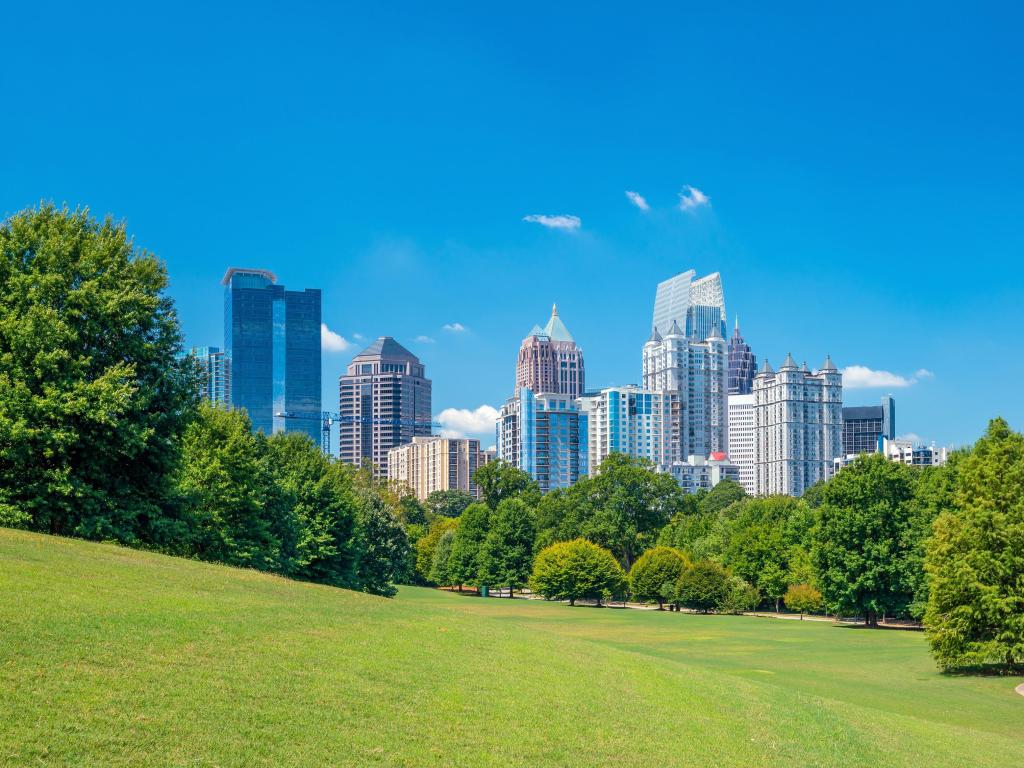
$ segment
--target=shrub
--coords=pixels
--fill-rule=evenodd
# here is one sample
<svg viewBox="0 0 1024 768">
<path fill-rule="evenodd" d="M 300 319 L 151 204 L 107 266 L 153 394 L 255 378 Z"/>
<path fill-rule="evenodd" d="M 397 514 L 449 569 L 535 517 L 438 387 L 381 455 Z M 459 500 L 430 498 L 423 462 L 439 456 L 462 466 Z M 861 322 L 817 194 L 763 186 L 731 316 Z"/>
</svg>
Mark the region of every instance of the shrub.
<svg viewBox="0 0 1024 768">
<path fill-rule="evenodd" d="M 533 590 L 550 600 L 568 600 L 570 605 L 574 605 L 577 599 L 597 599 L 599 606 L 602 600 L 624 593 L 626 584 L 625 573 L 610 551 L 583 539 L 576 539 L 572 541 L 556 543 L 542 550 L 536 557 L 530 583 Z"/>
</svg>

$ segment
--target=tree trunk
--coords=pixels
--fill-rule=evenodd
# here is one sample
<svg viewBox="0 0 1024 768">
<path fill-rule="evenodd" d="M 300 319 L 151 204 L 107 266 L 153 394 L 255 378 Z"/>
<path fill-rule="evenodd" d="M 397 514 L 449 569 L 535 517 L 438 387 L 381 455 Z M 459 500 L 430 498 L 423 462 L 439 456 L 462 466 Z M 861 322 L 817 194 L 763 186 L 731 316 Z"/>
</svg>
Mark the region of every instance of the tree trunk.
<svg viewBox="0 0 1024 768">
<path fill-rule="evenodd" d="M 462 593 L 463 589 L 463 585 L 460 583 L 458 586 L 458 592 L 461 593 Z"/>
<path fill-rule="evenodd" d="M 872 609 L 866 610 L 865 621 L 866 626 L 873 627 L 878 627 L 877 615 L 876 611 Z"/>
<path fill-rule="evenodd" d="M 778 613 L 780 612 L 780 598 L 776 596 L 775 603 L 775 612 Z"/>
<path fill-rule="evenodd" d="M 509 587 L 509 591 L 508 598 L 511 599 L 513 598 L 513 589 L 511 585 Z"/>
<path fill-rule="evenodd" d="M 663 611 L 664 609 L 664 605 L 662 601 L 660 599 L 658 602 L 658 609 L 659 611 Z"/>
<path fill-rule="evenodd" d="M 803 618 L 803 613 L 801 610 L 800 615 L 800 619 L 802 622 Z"/>
<path fill-rule="evenodd" d="M 569 605 L 574 607 L 575 599 L 574 597 L 570 597 L 569 600 Z"/>
</svg>

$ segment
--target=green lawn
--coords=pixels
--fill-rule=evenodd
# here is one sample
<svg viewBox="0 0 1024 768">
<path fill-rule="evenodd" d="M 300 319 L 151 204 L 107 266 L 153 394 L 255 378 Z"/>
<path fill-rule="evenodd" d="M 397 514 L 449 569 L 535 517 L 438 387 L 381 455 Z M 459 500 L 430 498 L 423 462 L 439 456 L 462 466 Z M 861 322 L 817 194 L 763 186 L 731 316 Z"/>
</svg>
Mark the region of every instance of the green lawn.
<svg viewBox="0 0 1024 768">
<path fill-rule="evenodd" d="M 1024 766 L 1024 698 L 1012 692 L 1021 679 L 952 677 L 937 673 L 919 633 L 842 628 L 823 623 L 586 608 L 517 600 L 487 600 L 409 587 L 390 600 L 108 546 L 0 530 L 0 765 L 313 766 L 317 765 L 482 766 L 748 766 L 781 765 Z"/>
</svg>

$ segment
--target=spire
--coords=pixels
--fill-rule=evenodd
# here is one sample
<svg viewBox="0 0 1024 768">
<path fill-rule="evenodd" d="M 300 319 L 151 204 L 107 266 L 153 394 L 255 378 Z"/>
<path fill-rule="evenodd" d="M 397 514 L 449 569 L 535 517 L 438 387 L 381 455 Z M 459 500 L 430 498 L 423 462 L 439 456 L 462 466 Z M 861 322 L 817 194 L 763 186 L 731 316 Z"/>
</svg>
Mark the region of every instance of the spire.
<svg viewBox="0 0 1024 768">
<path fill-rule="evenodd" d="M 552 317 L 557 316 L 557 304 L 553 302 L 552 309 Z"/>
<path fill-rule="evenodd" d="M 662 341 L 662 337 L 659 332 L 656 326 L 653 326 L 651 335 L 646 343 L 659 343 Z"/>
<path fill-rule="evenodd" d="M 797 369 L 797 365 L 790 352 L 787 355 L 780 369 L 781 370 L 788 369 Z"/>
<path fill-rule="evenodd" d="M 740 327 L 739 323 L 738 314 L 734 317 L 734 335 L 736 338 L 740 338 Z"/>
<path fill-rule="evenodd" d="M 806 361 L 804 361 L 801 368 L 801 371 L 805 373 L 810 373 L 808 366 Z"/>
<path fill-rule="evenodd" d="M 836 366 L 833 363 L 830 356 L 826 354 L 826 359 L 822 366 L 821 371 L 836 372 L 837 370 Z"/>
<path fill-rule="evenodd" d="M 684 336 L 683 332 L 680 328 L 678 323 L 674 318 L 668 332 L 665 336 Z"/>
<path fill-rule="evenodd" d="M 711 331 L 707 337 L 707 339 L 719 339 L 723 338 L 720 329 L 720 321 L 714 321 L 712 325 Z"/>
<path fill-rule="evenodd" d="M 766 356 L 762 367 L 758 373 L 758 375 L 767 375 L 774 374 L 774 370 L 770 364 Z"/>
<path fill-rule="evenodd" d="M 544 333 L 554 341 L 565 341 L 570 342 L 574 341 L 571 335 L 559 316 L 558 316 L 556 303 L 552 305 L 552 316 L 544 329 Z"/>
</svg>

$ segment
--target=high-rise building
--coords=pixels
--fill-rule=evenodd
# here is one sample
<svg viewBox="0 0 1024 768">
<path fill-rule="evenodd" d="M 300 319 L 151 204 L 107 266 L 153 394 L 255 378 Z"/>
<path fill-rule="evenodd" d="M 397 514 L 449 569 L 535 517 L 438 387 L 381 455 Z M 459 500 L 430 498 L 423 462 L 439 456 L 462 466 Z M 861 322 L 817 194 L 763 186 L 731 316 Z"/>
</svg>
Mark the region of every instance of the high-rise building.
<svg viewBox="0 0 1024 768">
<path fill-rule="evenodd" d="M 581 411 L 576 397 L 568 394 L 544 393 L 536 394 L 524 385 L 502 408 L 496 425 L 497 457 L 526 472 L 537 481 L 542 492 L 571 486 L 588 472 L 588 431 L 587 416 Z"/>
<path fill-rule="evenodd" d="M 473 477 L 477 469 L 487 463 L 493 457 L 490 452 L 480 450 L 480 442 L 476 439 L 415 436 L 412 442 L 390 449 L 388 459 L 388 480 L 408 487 L 419 499 L 424 500 L 433 491 L 461 490 L 477 498 L 481 495 Z"/>
<path fill-rule="evenodd" d="M 412 442 L 414 437 L 431 435 L 431 381 L 425 377 L 425 368 L 418 358 L 391 337 L 382 336 L 353 358 L 345 374 L 339 378 L 339 456 L 343 462 L 360 467 L 370 463 L 376 477 L 388 477 L 388 452 L 394 447 Z"/>
<path fill-rule="evenodd" d="M 602 461 L 611 453 L 622 453 L 630 456 L 648 459 L 660 468 L 665 468 L 684 458 L 679 452 L 681 441 L 681 426 L 680 393 L 674 390 L 658 391 L 646 390 L 633 386 L 607 388 L 597 392 L 585 393 L 579 400 L 580 410 L 586 417 L 588 437 L 588 463 L 591 474 L 596 474 Z"/>
<path fill-rule="evenodd" d="M 677 392 L 678 398 L 680 433 L 677 455 L 683 457 L 691 455 L 706 456 L 713 452 L 728 452 L 727 417 L 728 358 L 726 344 L 716 323 L 711 324 L 709 335 L 703 342 L 688 339 L 674 318 L 663 336 L 656 326 L 643 349 L 643 389 L 655 392 Z"/>
<path fill-rule="evenodd" d="M 834 460 L 842 452 L 842 377 L 828 356 L 820 371 L 812 374 L 805 365 L 799 368 L 790 354 L 776 373 L 767 360 L 754 379 L 755 485 L 757 495 L 781 494 L 799 496 L 810 486 L 831 476 Z"/>
<path fill-rule="evenodd" d="M 753 379 L 757 371 L 756 359 L 750 347 L 741 336 L 738 315 L 735 320 L 734 335 L 730 338 L 728 347 L 729 367 L 728 394 L 733 395 L 749 395 L 752 391 Z"/>
<path fill-rule="evenodd" d="M 755 464 L 754 394 L 729 394 L 728 399 L 728 454 L 731 461 L 737 468 L 738 481 L 749 495 L 756 494 Z"/>
<path fill-rule="evenodd" d="M 319 289 L 287 291 L 269 270 L 228 268 L 222 282 L 225 288 L 224 319 L 225 350 L 230 370 L 230 400 L 232 407 L 246 409 L 254 428 L 268 434 L 281 431 L 303 431 L 319 444 L 321 421 L 321 293 Z"/>
<path fill-rule="evenodd" d="M 543 329 L 536 325 L 521 344 L 516 369 L 516 390 L 525 386 L 536 394 L 543 393 L 566 394 L 575 397 L 583 393 L 585 386 L 585 376 L 583 354 L 557 313 L 557 307 L 553 305 L 551 318 Z"/>
<path fill-rule="evenodd" d="M 230 366 L 226 352 L 217 347 L 209 346 L 196 346 L 178 356 L 182 359 L 191 359 L 195 361 L 200 373 L 199 388 L 199 394 L 202 399 L 215 404 L 230 406 L 231 400 L 230 373 Z"/>
<path fill-rule="evenodd" d="M 894 399 L 890 394 L 882 398 L 881 405 L 873 406 L 844 407 L 842 412 L 843 420 L 842 442 L 844 455 L 854 456 L 864 453 L 875 453 L 883 450 L 883 440 L 895 440 L 895 406 Z"/>
<path fill-rule="evenodd" d="M 726 314 L 723 288 L 720 274 L 716 272 L 695 280 L 695 270 L 688 270 L 660 283 L 657 288 L 653 316 L 653 327 L 662 335 L 667 334 L 673 322 L 677 323 L 685 332 L 686 337 L 692 340 L 702 341 L 710 336 L 713 326 L 723 338 L 726 331 Z"/>
</svg>

